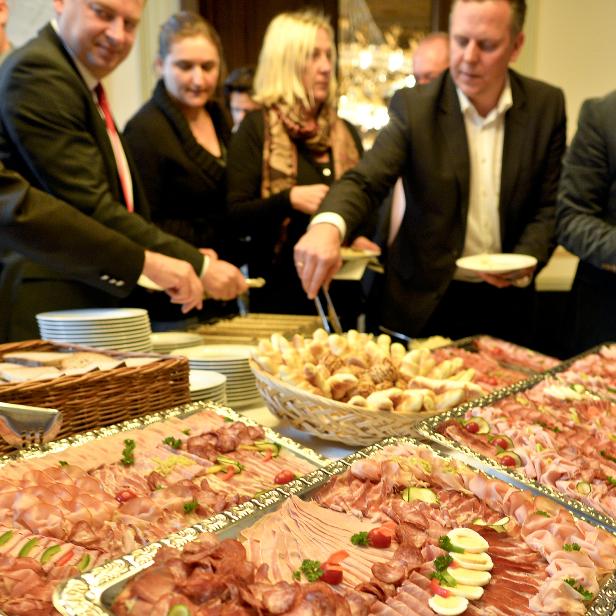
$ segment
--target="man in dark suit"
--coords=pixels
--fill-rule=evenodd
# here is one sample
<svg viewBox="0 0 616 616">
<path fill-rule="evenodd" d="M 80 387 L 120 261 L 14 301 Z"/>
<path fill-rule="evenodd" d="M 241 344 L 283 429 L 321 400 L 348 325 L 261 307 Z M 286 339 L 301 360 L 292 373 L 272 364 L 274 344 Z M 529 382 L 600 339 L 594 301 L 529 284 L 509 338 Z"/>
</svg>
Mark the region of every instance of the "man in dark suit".
<svg viewBox="0 0 616 616">
<path fill-rule="evenodd" d="M 339 265 L 339 244 L 380 202 L 397 177 L 403 177 L 406 208 L 398 235 L 387 253 L 384 295 L 381 304 L 381 322 L 386 328 L 412 336 L 440 334 L 456 337 L 484 332 L 527 343 L 532 289 L 515 287 L 506 276 L 473 277 L 455 267 L 459 256 L 483 253 L 517 252 L 535 256 L 541 267 L 548 259 L 553 244 L 555 199 L 565 141 L 566 122 L 563 93 L 558 89 L 524 77 L 507 68 L 518 55 L 523 43 L 524 0 L 455 0 L 450 17 L 451 68 L 428 85 L 398 91 L 392 99 L 389 122 L 363 160 L 330 190 L 306 235 L 295 246 L 295 261 L 306 292 L 312 298 L 322 284 L 328 282 Z M 522 280 L 513 281 L 521 286 L 531 281 L 526 271 Z"/>
<path fill-rule="evenodd" d="M 147 249 L 189 262 L 200 277 L 208 295 L 221 299 L 231 299 L 247 289 L 238 268 L 217 259 L 216 254 L 203 255 L 200 251 L 179 239 L 162 232 L 148 221 L 149 213 L 137 172 L 125 150 L 114 126 L 100 84 L 126 57 L 132 47 L 145 0 L 53 0 L 57 18 L 28 43 L 7 59 L 0 72 L 0 157 L 8 167 L 20 173 L 34 186 L 61 198 L 97 221 Z M 16 285 L 10 327 L 10 338 L 17 340 L 37 335 L 33 315 L 43 310 L 114 305 L 118 302 L 113 296 L 31 262 L 20 263 L 21 284 Z"/>
<path fill-rule="evenodd" d="M 576 354 L 603 342 L 616 340 L 616 90 L 602 98 L 587 100 L 581 108 L 578 129 L 564 160 L 557 205 L 557 236 L 560 243 L 580 258 L 570 296 L 569 321 L 567 332 L 569 354 Z"/>
<path fill-rule="evenodd" d="M 189 263 L 150 251 L 49 195 L 31 187 L 17 173 L 6 170 L 0 162 L 0 247 L 23 254 L 57 271 L 65 272 L 78 280 L 115 296 L 125 297 L 135 285 L 142 273 L 166 290 L 172 302 L 182 304 L 185 311 L 201 306 L 204 288 Z M 6 305 L 0 301 L 0 315 Z"/>
</svg>

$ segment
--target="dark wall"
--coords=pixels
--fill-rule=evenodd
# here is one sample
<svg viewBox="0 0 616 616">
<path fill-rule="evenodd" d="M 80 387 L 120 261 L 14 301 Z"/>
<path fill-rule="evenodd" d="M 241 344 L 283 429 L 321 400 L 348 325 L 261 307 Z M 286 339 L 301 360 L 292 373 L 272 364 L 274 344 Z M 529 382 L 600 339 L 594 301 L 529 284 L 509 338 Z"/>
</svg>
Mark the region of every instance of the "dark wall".
<svg viewBox="0 0 616 616">
<path fill-rule="evenodd" d="M 239 66 L 256 65 L 264 34 L 267 26 L 273 17 L 282 12 L 296 10 L 311 7 L 322 10 L 331 20 L 332 25 L 336 28 L 338 17 L 338 0 L 322 0 L 317 2 L 304 0 L 199 0 L 199 12 L 213 24 L 221 38 L 229 71 Z"/>
</svg>

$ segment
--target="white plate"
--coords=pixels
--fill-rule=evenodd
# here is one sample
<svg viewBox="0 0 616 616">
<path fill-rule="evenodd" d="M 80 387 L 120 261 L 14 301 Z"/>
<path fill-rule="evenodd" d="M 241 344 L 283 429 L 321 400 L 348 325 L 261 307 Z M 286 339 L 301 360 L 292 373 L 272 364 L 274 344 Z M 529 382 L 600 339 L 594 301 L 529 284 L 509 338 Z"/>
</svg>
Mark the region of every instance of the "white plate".
<svg viewBox="0 0 616 616">
<path fill-rule="evenodd" d="M 198 334 L 186 332 L 169 332 L 160 332 L 152 333 L 150 338 L 153 345 L 156 346 L 177 348 L 185 346 L 195 346 L 202 345 L 204 339 Z"/>
<path fill-rule="evenodd" d="M 532 267 L 537 264 L 537 259 L 529 255 L 509 253 L 501 253 L 499 254 L 482 254 L 459 258 L 455 263 L 459 268 L 471 271 L 494 274 L 511 272 Z"/>
<path fill-rule="evenodd" d="M 189 370 L 189 382 L 191 391 L 207 389 L 211 389 L 224 386 L 227 380 L 224 374 L 212 371 Z"/>
<path fill-rule="evenodd" d="M 183 349 L 175 349 L 172 354 L 182 355 L 194 360 L 202 360 L 206 362 L 219 363 L 242 363 L 241 360 L 248 360 L 252 352 L 256 347 L 249 345 L 200 345 L 202 346 L 191 347 Z"/>
<path fill-rule="evenodd" d="M 147 310 L 136 308 L 93 308 L 91 309 L 70 310 L 47 312 L 37 314 L 37 318 L 56 321 L 102 321 L 140 317 L 147 316 Z"/>
<path fill-rule="evenodd" d="M 343 247 L 340 249 L 342 261 L 347 261 L 361 259 L 369 259 L 380 256 L 380 254 L 378 251 L 366 250 L 359 250 L 353 249 L 349 247 Z"/>
</svg>

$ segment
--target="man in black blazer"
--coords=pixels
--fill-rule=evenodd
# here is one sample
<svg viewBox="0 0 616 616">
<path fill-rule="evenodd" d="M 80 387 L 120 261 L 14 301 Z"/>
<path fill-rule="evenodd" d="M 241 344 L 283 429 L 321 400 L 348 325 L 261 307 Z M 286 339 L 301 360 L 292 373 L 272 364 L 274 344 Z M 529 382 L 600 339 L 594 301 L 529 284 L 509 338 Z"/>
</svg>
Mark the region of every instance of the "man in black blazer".
<svg viewBox="0 0 616 616">
<path fill-rule="evenodd" d="M 97 105 L 95 92 L 101 79 L 110 74 L 125 58 L 132 47 L 145 0 L 54 0 L 57 19 L 40 31 L 38 35 L 6 60 L 0 72 L 0 157 L 8 167 L 22 174 L 32 185 L 56 196 L 144 248 L 187 261 L 201 277 L 206 293 L 220 299 L 230 299 L 247 289 L 238 269 L 218 260 L 214 254 L 205 257 L 200 251 L 179 239 L 164 233 L 148 221 L 149 213 L 138 175 L 125 149 L 114 149 L 101 106 Z M 115 305 L 117 301 L 113 296 L 32 262 L 20 264 L 21 284 L 17 285 L 12 304 L 10 338 L 16 340 L 37 335 L 33 316 L 38 312 L 52 309 Z"/>
<path fill-rule="evenodd" d="M 557 205 L 557 238 L 562 245 L 580 258 L 570 296 L 569 319 L 567 330 L 568 350 L 571 356 L 603 342 L 616 340 L 616 90 L 605 96 L 585 101 L 580 111 L 578 129 L 564 160 Z"/>
<path fill-rule="evenodd" d="M 6 170 L 0 162 L 0 245 L 3 249 L 18 252 L 57 271 L 69 274 L 76 279 L 118 297 L 125 297 L 135 285 L 142 273 L 166 290 L 173 303 L 180 303 L 186 311 L 202 303 L 203 287 L 189 263 L 150 251 L 75 209 L 47 194 L 30 187 L 17 173 Z M 0 301 L 0 315 L 8 303 Z"/>
<path fill-rule="evenodd" d="M 411 336 L 439 334 L 457 336 L 486 332 L 526 342 L 532 290 L 515 287 L 505 276 L 483 276 L 483 283 L 456 269 L 459 256 L 484 252 L 516 252 L 536 256 L 540 266 L 547 262 L 553 245 L 555 199 L 565 141 L 566 123 L 563 93 L 558 89 L 524 77 L 507 68 L 523 47 L 524 0 L 455 0 L 450 17 L 451 68 L 429 85 L 398 91 L 392 99 L 389 122 L 358 166 L 346 174 L 329 192 L 309 230 L 295 247 L 295 262 L 306 292 L 312 298 L 322 284 L 329 281 L 339 265 L 339 245 L 379 203 L 399 175 L 403 178 L 407 206 L 399 232 L 387 254 L 385 284 L 381 305 L 381 323 L 391 330 Z M 526 280 L 514 281 L 521 286 L 531 280 L 524 272 Z"/>
</svg>

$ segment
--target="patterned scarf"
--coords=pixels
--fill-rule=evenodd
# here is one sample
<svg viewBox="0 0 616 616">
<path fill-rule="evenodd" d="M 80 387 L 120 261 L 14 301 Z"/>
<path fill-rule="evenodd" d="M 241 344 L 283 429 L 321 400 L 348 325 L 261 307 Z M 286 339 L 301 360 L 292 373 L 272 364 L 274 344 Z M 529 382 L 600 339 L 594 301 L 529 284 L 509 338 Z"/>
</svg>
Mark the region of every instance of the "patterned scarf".
<svg viewBox="0 0 616 616">
<path fill-rule="evenodd" d="M 337 116 L 335 109 L 325 105 L 315 120 L 300 104 L 293 107 L 280 103 L 264 109 L 265 121 L 263 159 L 263 169 L 261 191 L 262 199 L 297 185 L 298 157 L 296 144 L 303 143 L 309 151 L 317 159 L 331 149 L 332 153 L 334 178 L 339 178 L 359 161 L 360 155 L 352 135 L 344 121 Z"/>
</svg>

